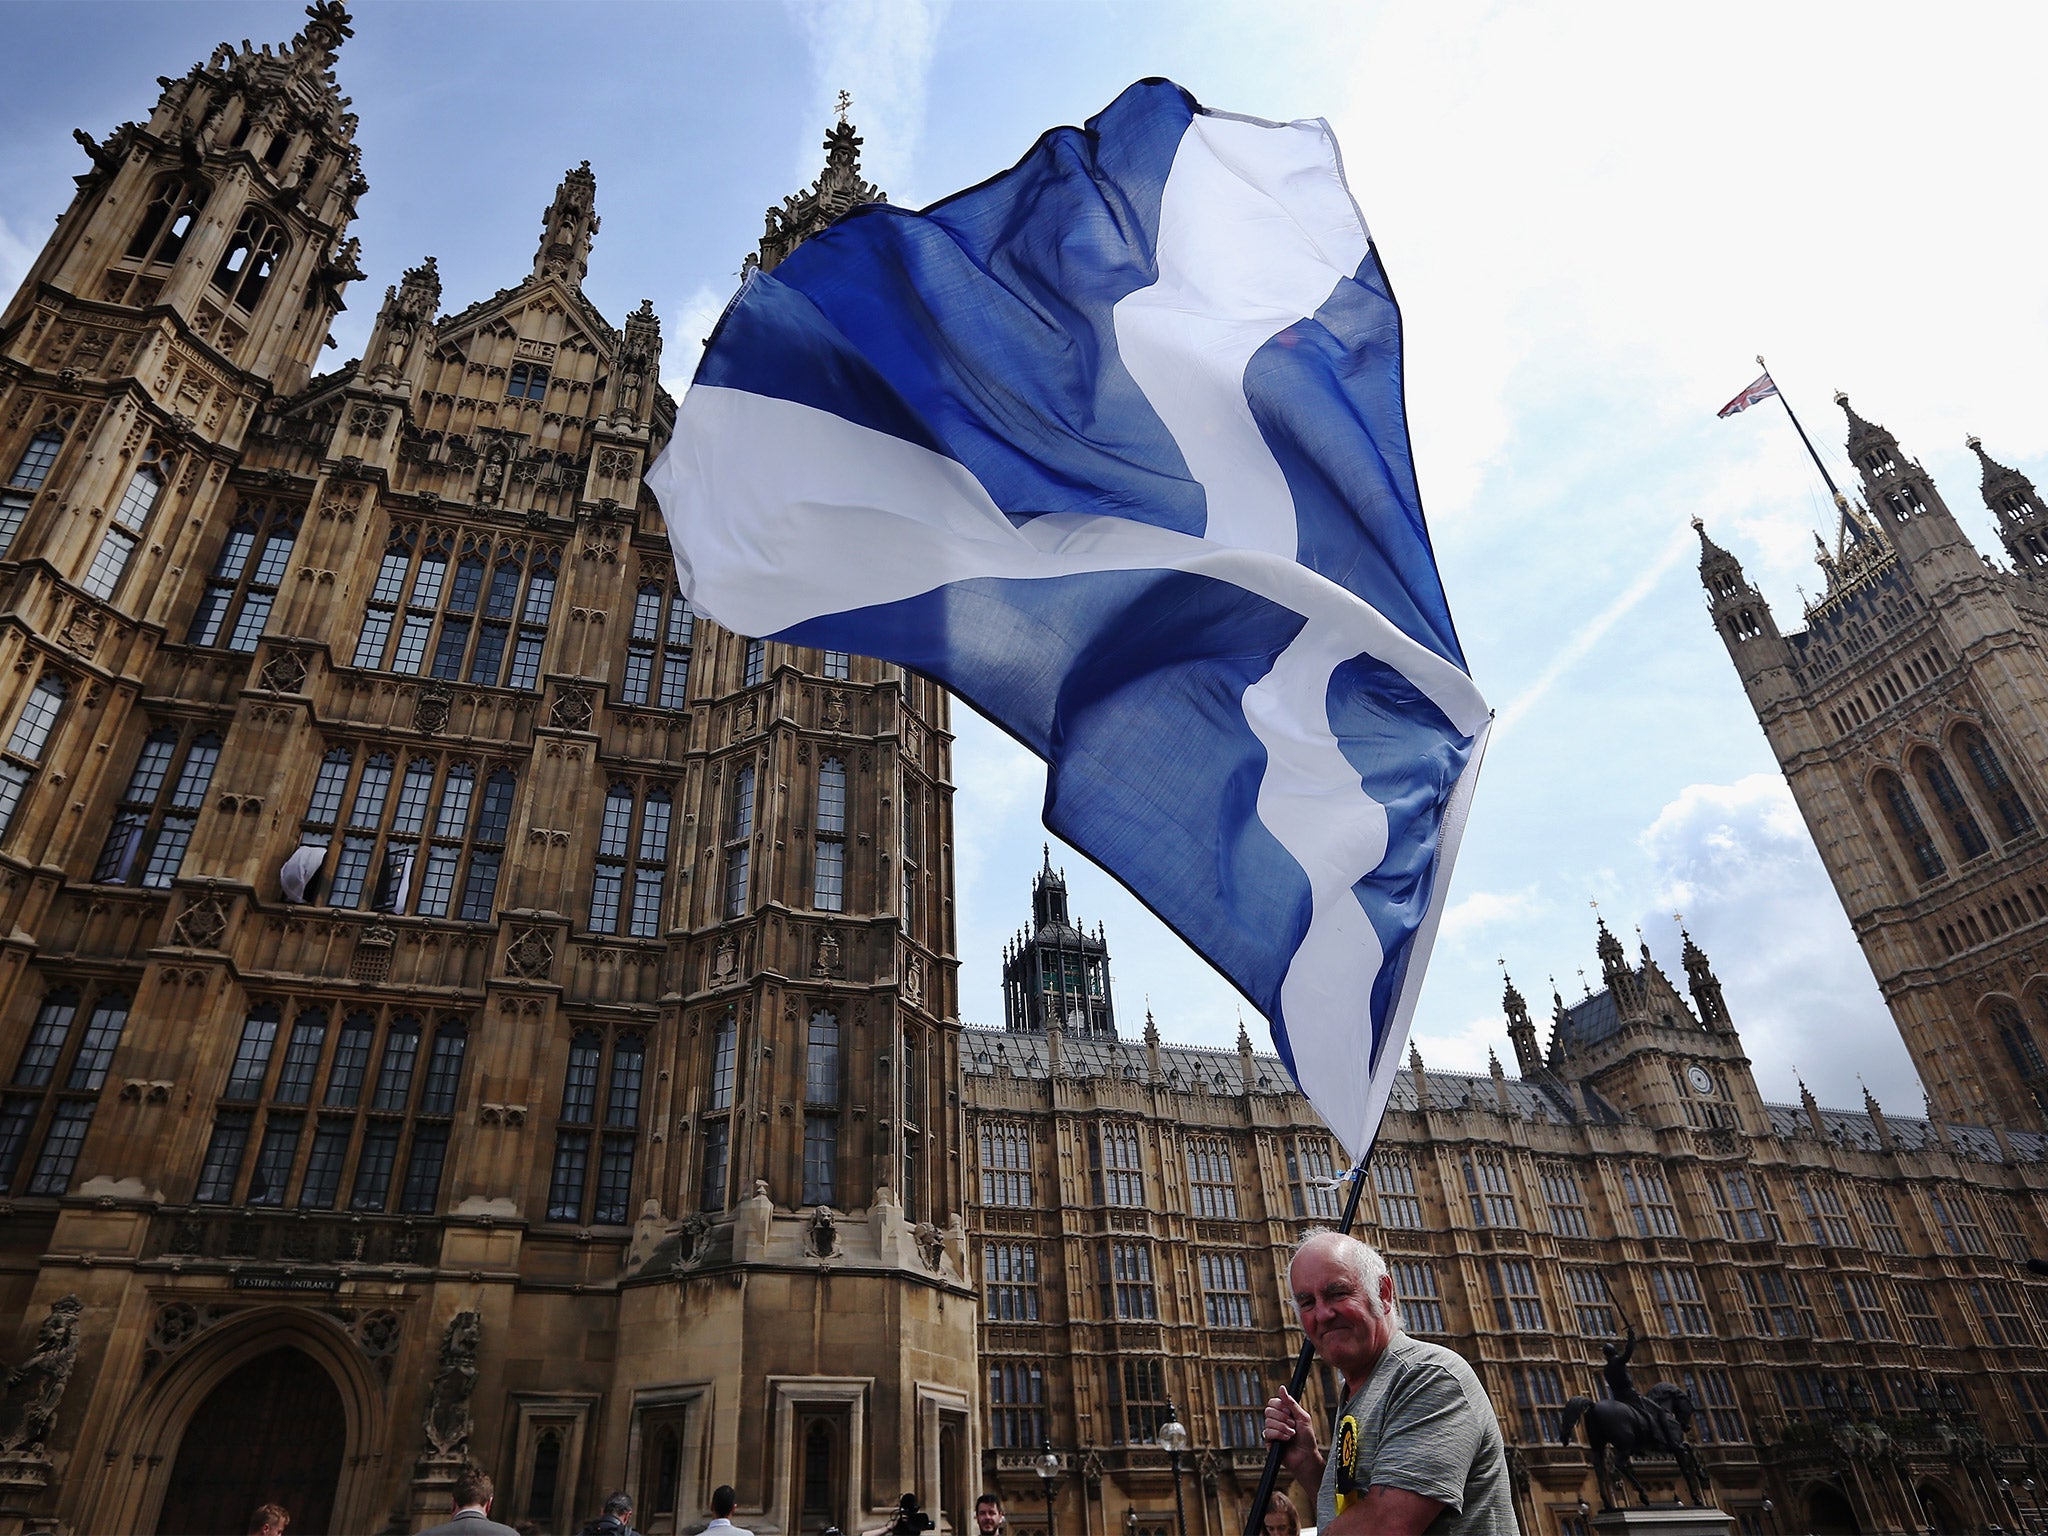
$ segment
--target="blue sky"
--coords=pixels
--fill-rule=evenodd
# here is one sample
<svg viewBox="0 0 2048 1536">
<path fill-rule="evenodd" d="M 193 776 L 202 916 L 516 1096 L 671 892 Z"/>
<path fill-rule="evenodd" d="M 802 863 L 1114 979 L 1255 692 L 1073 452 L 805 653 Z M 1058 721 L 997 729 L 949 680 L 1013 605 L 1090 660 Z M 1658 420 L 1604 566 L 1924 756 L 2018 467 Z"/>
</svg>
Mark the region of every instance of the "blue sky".
<svg viewBox="0 0 2048 1536">
<path fill-rule="evenodd" d="M 815 176 L 834 93 L 850 90 L 871 176 L 900 204 L 923 204 L 1007 166 L 1047 127 L 1084 118 L 1137 77 L 1164 73 L 1215 106 L 1266 117 L 1329 117 L 1405 312 L 1411 417 L 1425 502 L 1474 676 L 1502 712 L 1415 1028 L 1424 1056 L 1440 1067 L 1481 1068 L 1501 1033 L 1499 958 L 1534 1002 L 1596 976 L 1590 900 L 1628 941 L 1634 924 L 1675 974 L 1678 910 L 1713 957 L 1767 1096 L 1791 1097 L 1796 1068 L 1827 1103 L 1856 1104 L 1859 1073 L 1891 1107 L 1917 1109 L 1919 1087 L 1704 610 L 1689 519 L 1701 515 L 1795 628 L 1825 494 L 1776 405 L 1716 421 L 1764 352 L 1846 484 L 1836 387 L 1926 464 L 1981 547 L 1996 552 L 1964 434 L 2048 483 L 2048 293 L 2040 282 L 2037 61 L 2048 53 L 2048 11 L 2027 6 L 1311 4 L 769 3 L 360 5 L 338 74 L 362 119 L 364 282 L 337 330 L 338 359 L 358 352 L 383 286 L 433 252 L 451 311 L 524 276 L 554 184 L 578 160 L 593 163 L 603 222 L 586 289 L 614 320 L 647 296 L 663 317 L 676 391 L 771 203 Z M 103 135 L 222 40 L 282 41 L 300 25 L 294 4 L 15 4 L 0 9 L 12 70 L 0 108 L 0 286 L 11 291 L 85 163 L 70 129 Z M 962 709 L 956 719 L 963 1014 L 999 1022 L 998 949 L 1027 914 L 1043 771 Z M 1149 1002 L 1168 1038 L 1223 1045 L 1236 1035 L 1238 997 L 1081 857 L 1058 849 L 1080 918 L 1107 925 L 1122 1017 L 1135 1028 Z"/>
</svg>

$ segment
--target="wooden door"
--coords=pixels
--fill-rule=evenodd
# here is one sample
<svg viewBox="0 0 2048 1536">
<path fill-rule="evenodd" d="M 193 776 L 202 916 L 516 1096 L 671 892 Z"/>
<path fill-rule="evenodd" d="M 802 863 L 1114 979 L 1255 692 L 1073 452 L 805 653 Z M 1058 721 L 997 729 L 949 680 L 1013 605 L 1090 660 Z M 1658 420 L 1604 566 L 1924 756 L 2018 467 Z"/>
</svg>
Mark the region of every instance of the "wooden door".
<svg viewBox="0 0 2048 1536">
<path fill-rule="evenodd" d="M 297 1348 L 281 1347 L 242 1364 L 220 1382 L 192 1416 L 180 1445 L 156 1529 L 160 1536 L 209 1536 L 250 1531 L 250 1514 L 263 1503 L 276 1503 L 291 1513 L 289 1536 L 328 1536 L 346 1442 L 346 1412 L 326 1371 Z"/>
</svg>

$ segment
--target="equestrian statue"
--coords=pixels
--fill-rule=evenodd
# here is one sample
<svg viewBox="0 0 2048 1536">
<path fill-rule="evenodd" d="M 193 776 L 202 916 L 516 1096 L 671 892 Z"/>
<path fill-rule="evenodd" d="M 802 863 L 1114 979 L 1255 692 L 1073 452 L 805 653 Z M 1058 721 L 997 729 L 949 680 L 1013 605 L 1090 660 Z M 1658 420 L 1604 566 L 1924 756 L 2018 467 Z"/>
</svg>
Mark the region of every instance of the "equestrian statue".
<svg viewBox="0 0 2048 1536">
<path fill-rule="evenodd" d="M 1625 1479 L 1645 1505 L 1648 1494 L 1634 1473 L 1630 1458 L 1645 1453 L 1669 1456 L 1676 1461 L 1694 1507 L 1707 1505 L 1706 1476 L 1694 1448 L 1686 1440 L 1696 1409 L 1686 1391 L 1670 1383 L 1658 1383 L 1642 1393 L 1635 1387 L 1627 1366 L 1638 1341 L 1632 1321 L 1619 1348 L 1611 1342 L 1602 1346 L 1606 1358 L 1602 1370 L 1609 1396 L 1601 1400 L 1576 1395 L 1565 1404 L 1559 1443 L 1569 1444 L 1580 1421 L 1585 1421 L 1587 1440 L 1604 1510 L 1616 1509 L 1619 1481 Z"/>
</svg>

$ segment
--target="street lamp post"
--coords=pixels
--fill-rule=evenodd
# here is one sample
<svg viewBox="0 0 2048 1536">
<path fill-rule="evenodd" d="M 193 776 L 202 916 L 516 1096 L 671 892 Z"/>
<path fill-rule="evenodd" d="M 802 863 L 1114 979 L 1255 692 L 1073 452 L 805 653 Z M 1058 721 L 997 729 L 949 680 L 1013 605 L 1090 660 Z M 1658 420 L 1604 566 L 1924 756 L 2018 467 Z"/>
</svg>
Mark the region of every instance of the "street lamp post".
<svg viewBox="0 0 2048 1536">
<path fill-rule="evenodd" d="M 1175 1500 L 1176 1518 L 1176 1536 L 1186 1536 L 1186 1530 L 1181 1482 L 1181 1457 L 1190 1444 L 1190 1436 L 1169 1402 L 1166 1422 L 1159 1427 L 1157 1443 L 1169 1453 Z"/>
<path fill-rule="evenodd" d="M 1055 1536 L 1053 1495 L 1055 1483 L 1062 1469 L 1060 1457 L 1051 1448 L 1048 1440 L 1043 1445 L 1041 1454 L 1033 1463 L 1034 1469 L 1041 1480 L 1046 1514 L 1046 1536 Z"/>
</svg>

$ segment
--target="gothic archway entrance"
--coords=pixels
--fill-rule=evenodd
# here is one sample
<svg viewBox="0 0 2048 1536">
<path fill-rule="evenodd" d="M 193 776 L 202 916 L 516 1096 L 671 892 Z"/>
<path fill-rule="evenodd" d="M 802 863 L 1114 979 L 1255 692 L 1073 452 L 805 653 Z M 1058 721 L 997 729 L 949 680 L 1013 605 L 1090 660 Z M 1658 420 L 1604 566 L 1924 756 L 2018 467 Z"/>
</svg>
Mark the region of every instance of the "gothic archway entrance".
<svg viewBox="0 0 2048 1536">
<path fill-rule="evenodd" d="M 246 1530 L 249 1514 L 262 1503 L 275 1502 L 291 1512 L 291 1536 L 328 1536 L 347 1437 L 344 1403 L 325 1369 L 298 1349 L 285 1345 L 252 1358 L 221 1379 L 192 1415 L 180 1443 L 156 1528 L 160 1536 L 201 1536 Z"/>
<path fill-rule="evenodd" d="M 1807 1496 L 1807 1530 L 1815 1536 L 1858 1536 L 1860 1528 L 1849 1501 L 1837 1488 L 1824 1484 L 1812 1487 Z"/>
</svg>

